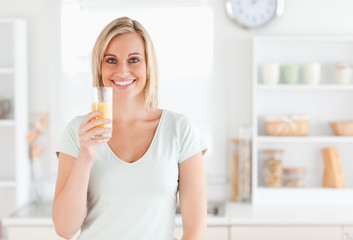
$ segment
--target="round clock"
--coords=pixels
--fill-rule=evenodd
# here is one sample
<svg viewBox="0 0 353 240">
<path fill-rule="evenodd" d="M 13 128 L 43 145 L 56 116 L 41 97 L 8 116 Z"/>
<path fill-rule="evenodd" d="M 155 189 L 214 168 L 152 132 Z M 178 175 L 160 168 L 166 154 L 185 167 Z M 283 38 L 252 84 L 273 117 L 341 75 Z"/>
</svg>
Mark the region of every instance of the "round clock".
<svg viewBox="0 0 353 240">
<path fill-rule="evenodd" d="M 284 10 L 284 0 L 227 0 L 226 4 L 226 8 L 229 15 L 236 23 L 242 27 L 249 29 L 252 28 L 257 28 L 265 25 L 274 19 L 282 14 Z"/>
</svg>

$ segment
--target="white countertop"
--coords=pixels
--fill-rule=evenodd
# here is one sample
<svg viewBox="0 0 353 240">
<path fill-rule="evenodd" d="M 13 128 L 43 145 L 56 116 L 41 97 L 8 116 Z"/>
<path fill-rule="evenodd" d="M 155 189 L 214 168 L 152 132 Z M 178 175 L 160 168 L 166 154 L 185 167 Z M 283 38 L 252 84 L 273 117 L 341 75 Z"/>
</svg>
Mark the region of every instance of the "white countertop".
<svg viewBox="0 0 353 240">
<path fill-rule="evenodd" d="M 261 225 L 353 225 L 353 206 L 340 206 L 336 207 L 332 206 L 294 206 L 290 205 L 286 206 L 254 206 L 250 204 L 227 202 L 225 206 L 225 215 L 220 217 L 208 216 L 207 220 L 208 226 L 214 226 Z M 44 203 L 39 205 L 24 208 L 13 215 L 3 219 L 4 226 L 52 226 L 53 224 L 51 217 L 51 203 Z M 182 226 L 181 216 L 177 215 L 175 220 L 176 226 Z"/>
<path fill-rule="evenodd" d="M 52 226 L 53 224 L 52 220 L 51 215 L 52 202 L 48 202 L 35 205 L 33 204 L 25 207 L 14 214 L 10 216 L 3 219 L 2 218 L 2 222 L 4 226 Z M 214 226 L 229 225 L 229 212 L 226 208 L 225 215 L 221 217 L 215 217 L 209 216 L 207 219 L 207 223 Z M 181 226 L 182 222 L 181 215 L 176 214 L 175 221 L 176 226 Z M 225 207 L 229 206 L 227 203 Z"/>
<path fill-rule="evenodd" d="M 230 203 L 230 225 L 353 225 L 353 206 L 317 206 L 309 205 L 311 206 L 281 205 L 272 206 L 270 205 L 256 206 L 248 204 Z"/>
</svg>

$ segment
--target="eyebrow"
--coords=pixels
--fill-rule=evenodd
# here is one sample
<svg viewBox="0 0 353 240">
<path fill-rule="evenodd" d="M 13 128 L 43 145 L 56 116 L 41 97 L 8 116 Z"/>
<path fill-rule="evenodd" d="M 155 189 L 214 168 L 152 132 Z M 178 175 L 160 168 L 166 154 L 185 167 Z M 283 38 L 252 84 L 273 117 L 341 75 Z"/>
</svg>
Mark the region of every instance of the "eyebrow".
<svg viewBox="0 0 353 240">
<path fill-rule="evenodd" d="M 141 55 L 142 57 L 142 54 L 137 52 L 133 52 L 135 53 L 131 53 L 127 56 L 136 55 Z M 109 56 L 117 57 L 117 56 L 113 54 L 108 53 L 104 55 L 104 57 Z"/>
</svg>

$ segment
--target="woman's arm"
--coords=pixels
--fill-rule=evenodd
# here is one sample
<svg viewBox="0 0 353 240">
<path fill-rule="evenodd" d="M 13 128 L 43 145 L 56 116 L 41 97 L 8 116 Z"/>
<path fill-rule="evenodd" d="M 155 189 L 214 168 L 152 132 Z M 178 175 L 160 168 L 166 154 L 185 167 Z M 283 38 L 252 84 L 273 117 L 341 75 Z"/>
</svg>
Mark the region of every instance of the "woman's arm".
<svg viewBox="0 0 353 240">
<path fill-rule="evenodd" d="M 85 217 L 86 211 L 86 204 L 89 175 L 92 161 L 85 161 L 85 156 L 80 155 L 77 159 L 68 155 L 60 153 L 59 158 L 59 167 L 54 200 L 52 210 L 52 217 L 57 234 L 61 237 L 67 239 L 71 239 L 80 228 Z"/>
<path fill-rule="evenodd" d="M 204 165 L 203 158 L 201 152 L 194 155 L 188 159 L 179 164 L 179 194 L 180 206 L 182 217 L 183 231 L 183 235 L 182 240 L 204 240 L 207 223 L 206 224 L 207 212 L 207 206 L 206 185 Z"/>
<path fill-rule="evenodd" d="M 93 135 L 101 134 L 111 132 L 111 129 L 101 128 L 93 128 L 101 124 L 112 122 L 108 119 L 99 119 L 93 120 L 93 118 L 103 113 L 100 111 L 95 111 L 88 114 L 81 124 L 78 132 L 80 147 L 80 151 L 77 159 L 64 153 L 59 153 L 59 164 L 57 180 L 52 212 L 52 217 L 57 234 L 66 239 L 72 238 L 76 232 L 80 229 L 86 214 L 86 207 L 88 186 L 91 166 L 95 156 L 95 149 L 97 145 L 108 141 L 108 139 L 97 139 L 91 140 Z"/>
</svg>

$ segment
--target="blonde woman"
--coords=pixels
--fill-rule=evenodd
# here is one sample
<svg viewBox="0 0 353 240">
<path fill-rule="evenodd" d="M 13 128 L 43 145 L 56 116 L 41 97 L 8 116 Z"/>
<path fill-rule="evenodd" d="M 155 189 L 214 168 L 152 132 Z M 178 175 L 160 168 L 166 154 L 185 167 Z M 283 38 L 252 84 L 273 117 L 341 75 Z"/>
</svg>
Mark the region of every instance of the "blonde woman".
<svg viewBox="0 0 353 240">
<path fill-rule="evenodd" d="M 77 231 L 81 229 L 79 240 L 173 240 L 174 225 L 178 190 L 183 224 L 183 240 L 204 240 L 206 225 L 207 206 L 203 156 L 207 148 L 188 119 L 184 116 L 168 110 L 158 108 L 158 80 L 156 54 L 151 39 L 142 25 L 134 20 L 124 17 L 112 21 L 102 30 L 95 44 L 92 55 L 92 68 L 94 85 L 113 87 L 113 129 L 103 128 L 99 129 L 93 127 L 111 121 L 107 119 L 92 120 L 101 112 L 95 111 L 83 116 L 76 117 L 68 123 L 64 131 L 60 147 L 57 152 L 59 160 L 58 174 L 52 212 L 52 216 L 57 234 L 66 239 L 72 238 Z M 109 139 L 92 139 L 92 135 L 101 134 L 111 132 L 113 136 Z"/>
</svg>

